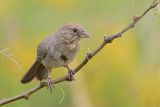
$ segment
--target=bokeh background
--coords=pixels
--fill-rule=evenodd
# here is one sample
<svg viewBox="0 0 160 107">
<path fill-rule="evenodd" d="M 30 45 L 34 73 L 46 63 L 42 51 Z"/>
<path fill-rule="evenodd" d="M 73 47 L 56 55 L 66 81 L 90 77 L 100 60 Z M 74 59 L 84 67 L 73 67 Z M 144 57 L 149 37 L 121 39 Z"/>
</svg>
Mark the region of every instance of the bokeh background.
<svg viewBox="0 0 160 107">
<path fill-rule="evenodd" d="M 160 107 L 160 31 L 160 18 L 154 16 L 155 11 L 152 10 L 132 29 L 123 34 L 122 37 L 115 40 L 110 44 L 106 45 L 103 50 L 98 53 L 95 57 L 76 74 L 76 82 L 64 82 L 56 85 L 56 89 L 51 93 L 46 87 L 31 95 L 29 102 L 28 100 L 22 99 L 5 105 L 4 107 L 80 107 Z M 0 99 L 12 97 L 25 92 L 33 88 L 39 84 L 39 81 L 35 80 L 28 84 L 24 85 L 20 83 L 20 80 L 25 73 L 30 67 L 34 61 L 36 56 L 36 49 L 38 44 L 46 37 L 54 33 L 66 22 L 73 22 L 78 23 L 84 26 L 86 30 L 90 35 L 90 39 L 84 39 L 80 41 L 80 46 L 81 48 L 74 61 L 70 64 L 71 68 L 75 68 L 86 56 L 88 52 L 88 48 L 92 51 L 98 47 L 103 42 L 104 32 L 108 35 L 114 34 L 118 32 L 132 21 L 132 16 L 135 14 L 139 14 L 142 12 L 151 4 L 152 0 L 0 0 L 0 51 L 6 48 L 10 49 L 4 53 L 7 54 L 15 54 L 11 57 L 21 66 L 21 71 L 13 61 L 1 54 L 0 55 Z M 53 69 L 51 76 L 54 79 L 61 77 L 67 74 L 67 70 L 64 68 Z M 65 96 L 61 104 L 58 102 Z M 62 94 L 61 87 L 63 90 L 65 95 Z"/>
</svg>

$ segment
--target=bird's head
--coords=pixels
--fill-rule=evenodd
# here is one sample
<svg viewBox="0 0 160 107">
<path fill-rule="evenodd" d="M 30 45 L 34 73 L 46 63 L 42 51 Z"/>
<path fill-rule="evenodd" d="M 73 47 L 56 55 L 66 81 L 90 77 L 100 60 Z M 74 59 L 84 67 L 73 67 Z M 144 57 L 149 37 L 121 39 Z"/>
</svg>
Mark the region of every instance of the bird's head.
<svg viewBox="0 0 160 107">
<path fill-rule="evenodd" d="M 89 36 L 87 32 L 85 31 L 84 27 L 78 24 L 72 23 L 67 23 L 65 24 L 60 28 L 58 32 L 59 32 L 61 37 L 64 39 L 65 39 L 65 41 L 69 43 L 70 42 L 77 42 L 82 38 L 89 38 Z"/>
</svg>

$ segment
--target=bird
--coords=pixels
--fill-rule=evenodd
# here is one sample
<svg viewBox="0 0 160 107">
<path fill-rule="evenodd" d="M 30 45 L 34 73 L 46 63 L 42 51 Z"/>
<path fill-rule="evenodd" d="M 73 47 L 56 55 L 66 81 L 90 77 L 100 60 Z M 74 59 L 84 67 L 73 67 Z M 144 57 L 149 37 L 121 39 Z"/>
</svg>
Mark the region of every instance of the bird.
<svg viewBox="0 0 160 107">
<path fill-rule="evenodd" d="M 64 67 L 68 69 L 68 77 L 69 81 L 75 80 L 74 76 L 75 72 L 68 66 L 70 62 L 72 62 L 79 50 L 79 41 L 83 38 L 89 38 L 89 35 L 84 28 L 84 27 L 79 24 L 73 23 L 64 23 L 57 32 L 47 37 L 38 45 L 37 50 L 37 56 L 34 63 L 33 64 L 28 71 L 23 77 L 21 80 L 21 83 L 26 84 L 24 83 L 28 83 L 36 77 L 37 79 L 41 81 L 47 79 L 48 77 L 48 87 L 50 87 L 50 91 L 52 92 L 52 87 L 56 88 L 55 87 L 55 85 L 52 80 L 50 76 L 52 69 L 55 68 Z"/>
</svg>

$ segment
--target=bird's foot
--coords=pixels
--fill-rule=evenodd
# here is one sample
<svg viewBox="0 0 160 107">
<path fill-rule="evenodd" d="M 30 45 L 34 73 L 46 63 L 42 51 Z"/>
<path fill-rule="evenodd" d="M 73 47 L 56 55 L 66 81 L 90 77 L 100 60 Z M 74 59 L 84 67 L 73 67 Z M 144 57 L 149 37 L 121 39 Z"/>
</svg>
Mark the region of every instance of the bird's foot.
<svg viewBox="0 0 160 107">
<path fill-rule="evenodd" d="M 75 75 L 75 71 L 71 69 L 68 69 L 68 81 L 73 81 L 74 80 L 75 82 L 74 73 Z"/>
<path fill-rule="evenodd" d="M 45 85 L 45 82 L 43 78 L 40 82 L 40 85 L 43 86 Z"/>
<path fill-rule="evenodd" d="M 52 85 L 55 89 L 55 84 L 54 83 L 50 77 L 48 77 L 48 85 L 47 90 L 50 86 L 50 90 L 52 94 Z"/>
</svg>

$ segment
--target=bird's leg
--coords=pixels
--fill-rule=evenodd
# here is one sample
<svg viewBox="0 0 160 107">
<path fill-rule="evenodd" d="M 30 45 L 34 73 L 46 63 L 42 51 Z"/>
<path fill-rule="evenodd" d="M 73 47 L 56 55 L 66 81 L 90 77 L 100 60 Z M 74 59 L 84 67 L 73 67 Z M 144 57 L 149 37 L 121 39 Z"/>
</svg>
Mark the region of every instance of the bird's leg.
<svg viewBox="0 0 160 107">
<path fill-rule="evenodd" d="M 74 80 L 75 82 L 74 73 L 75 75 L 75 71 L 71 69 L 67 66 L 65 66 L 68 70 L 68 80 L 70 81 Z"/>
<path fill-rule="evenodd" d="M 55 89 L 55 86 L 50 76 L 50 73 L 52 69 L 48 68 L 50 69 L 46 69 L 48 70 L 48 85 L 47 90 L 50 86 L 50 90 L 52 93 L 52 85 Z"/>
</svg>

